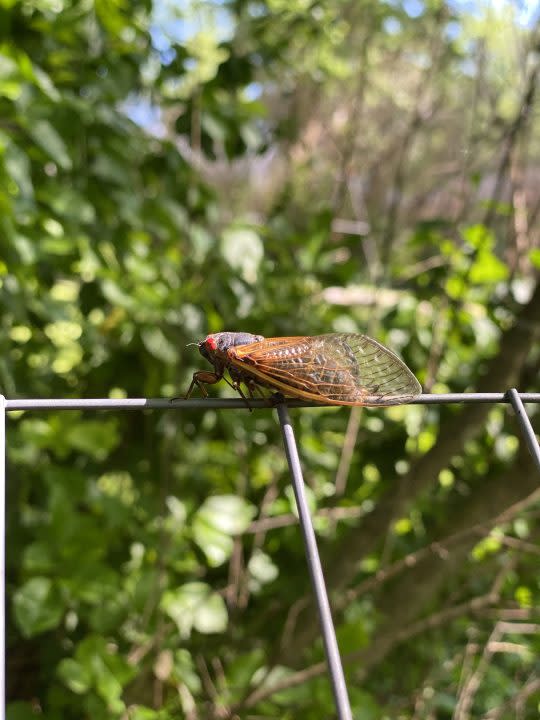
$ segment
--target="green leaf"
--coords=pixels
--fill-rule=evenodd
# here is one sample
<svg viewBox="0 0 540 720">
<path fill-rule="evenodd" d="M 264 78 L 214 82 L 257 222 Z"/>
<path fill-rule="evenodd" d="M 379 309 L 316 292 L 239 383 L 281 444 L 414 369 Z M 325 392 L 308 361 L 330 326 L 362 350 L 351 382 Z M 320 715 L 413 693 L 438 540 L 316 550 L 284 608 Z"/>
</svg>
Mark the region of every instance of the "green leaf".
<svg viewBox="0 0 540 720">
<path fill-rule="evenodd" d="M 238 271 L 246 282 L 252 284 L 256 282 L 258 269 L 263 256 L 263 246 L 260 237 L 252 230 L 248 228 L 231 228 L 224 231 L 221 245 L 224 258 L 232 268 Z"/>
<path fill-rule="evenodd" d="M 214 567 L 221 565 L 230 557 L 233 549 L 233 537 L 244 532 L 254 516 L 255 508 L 241 498 L 233 495 L 222 495 L 207 498 L 194 516 L 192 528 L 194 540 L 204 552 L 210 565 Z"/>
<path fill-rule="evenodd" d="M 119 441 L 118 426 L 118 421 L 114 418 L 110 418 L 106 420 L 85 420 L 74 424 L 67 428 L 65 436 L 66 442 L 72 447 L 93 457 L 97 460 L 104 460 L 117 445 Z"/>
<path fill-rule="evenodd" d="M 509 268 L 489 250 L 482 250 L 479 253 L 471 269 L 470 276 L 471 283 L 480 284 L 495 283 L 507 279 L 509 275 Z"/>
<path fill-rule="evenodd" d="M 82 665 L 77 661 L 71 658 L 64 658 L 59 664 L 58 669 L 58 673 L 61 679 L 72 692 L 79 694 L 86 693 L 91 686 L 92 680 L 92 674 L 89 668 Z"/>
<path fill-rule="evenodd" d="M 173 657 L 174 665 L 174 672 L 177 678 L 181 678 L 182 682 L 185 683 L 192 693 L 199 693 L 201 689 L 201 679 L 199 675 L 193 658 L 190 652 L 186 648 L 181 648 L 176 650 Z"/>
<path fill-rule="evenodd" d="M 31 166 L 28 156 L 16 145 L 11 141 L 7 146 L 4 155 L 4 161 L 7 172 L 15 183 L 21 196 L 27 198 L 32 198 L 34 194 L 34 190 L 31 175 Z"/>
<path fill-rule="evenodd" d="M 479 224 L 475 224 L 464 229 L 462 234 L 464 238 L 474 249 L 479 250 L 484 249 L 489 250 L 493 247 L 495 240 L 492 232 L 485 225 Z"/>
<path fill-rule="evenodd" d="M 49 99 L 55 103 L 59 102 L 61 99 L 61 95 L 57 88 L 54 85 L 49 75 L 45 71 L 35 64 L 33 66 L 33 71 L 36 84 Z"/>
<path fill-rule="evenodd" d="M 516 588 L 514 595 L 515 599 L 521 607 L 526 608 L 532 608 L 534 603 L 533 602 L 534 595 L 530 588 L 523 585 L 521 585 Z"/>
<path fill-rule="evenodd" d="M 215 528 L 202 517 L 196 517 L 192 527 L 193 537 L 198 546 L 202 549 L 206 556 L 208 563 L 211 567 L 217 567 L 221 565 L 229 559 L 232 553 L 234 546 L 234 541 L 230 536 Z"/>
<path fill-rule="evenodd" d="M 531 262 L 536 268 L 540 268 L 540 248 L 536 248 L 529 251 L 529 258 Z"/>
<path fill-rule="evenodd" d="M 62 138 L 52 124 L 44 120 L 38 120 L 29 124 L 28 131 L 34 140 L 51 159 L 64 170 L 70 170 L 72 167 L 72 162 L 65 144 Z"/>
<path fill-rule="evenodd" d="M 205 634 L 222 632 L 226 629 L 228 620 L 226 607 L 222 597 L 211 590 L 210 586 L 201 582 L 192 582 L 184 585 L 174 590 L 170 590 L 164 593 L 161 603 L 161 608 L 176 624 L 182 638 L 189 637 L 193 629 Z"/>
<path fill-rule="evenodd" d="M 0 52 L 0 96 L 10 100 L 15 100 L 19 98 L 22 92 L 24 86 L 22 80 L 20 70 L 17 63 L 13 59 L 3 52 Z M 11 0 L 6 1 L 11 3 Z"/>
<path fill-rule="evenodd" d="M 141 337 L 144 345 L 148 352 L 156 358 L 165 363 L 171 365 L 175 363 L 178 357 L 178 353 L 175 347 L 167 338 L 161 328 L 157 327 L 145 327 L 141 332 Z"/>
<path fill-rule="evenodd" d="M 226 534 L 233 536 L 243 533 L 248 527 L 256 512 L 255 507 L 242 498 L 234 495 L 215 495 L 206 499 L 197 512 L 196 517 L 203 517 L 210 524 L 217 529 Z"/>
<path fill-rule="evenodd" d="M 463 298 L 463 297 L 467 291 L 467 285 L 463 279 L 456 275 L 452 275 L 454 276 L 449 277 L 445 285 L 445 290 L 449 297 L 455 300 L 459 300 Z"/>
<path fill-rule="evenodd" d="M 47 203 L 58 216 L 85 224 L 94 222 L 96 218 L 95 209 L 88 199 L 71 187 L 63 185 L 59 183 L 52 183 L 45 188 L 41 190 L 39 199 Z"/>
<path fill-rule="evenodd" d="M 24 552 L 23 559 L 23 567 L 30 572 L 51 572 L 54 568 L 54 562 L 51 553 L 51 548 L 49 544 L 37 541 L 27 546 Z"/>
<path fill-rule="evenodd" d="M 226 607 L 223 599 L 218 593 L 212 593 L 198 608 L 194 620 L 193 626 L 198 632 L 206 634 L 224 632 L 227 626 L 228 618 Z"/>
<path fill-rule="evenodd" d="M 160 720 L 160 718 L 167 720 L 161 712 L 152 709 L 147 707 L 131 705 L 129 709 L 129 716 L 130 720 Z"/>
<path fill-rule="evenodd" d="M 394 532 L 398 535 L 404 535 L 408 533 L 412 530 L 412 524 L 410 519 L 405 517 L 399 519 L 394 522 L 393 528 Z"/>
<path fill-rule="evenodd" d="M 166 505 L 171 515 L 177 529 L 183 527 L 185 523 L 187 515 L 186 504 L 174 496 L 168 496 L 166 499 Z"/>
<path fill-rule="evenodd" d="M 31 637 L 47 630 L 53 629 L 59 625 L 65 609 L 62 603 L 58 592 L 49 578 L 43 577 L 34 577 L 28 581 L 17 590 L 14 596 L 14 611 L 15 619 L 20 630 L 25 637 Z"/>
<path fill-rule="evenodd" d="M 271 582 L 277 578 L 279 574 L 279 569 L 272 561 L 269 555 L 260 550 L 255 550 L 252 555 L 248 563 L 248 570 L 253 579 L 257 581 L 258 584 L 262 585 Z"/>
<path fill-rule="evenodd" d="M 37 716 L 31 704 L 23 702 L 12 702 L 7 705 L 6 720 L 36 720 Z"/>
<path fill-rule="evenodd" d="M 134 303 L 133 297 L 126 293 L 115 281 L 107 279 L 102 283 L 102 290 L 105 297 L 113 306 L 118 306 L 127 310 L 132 310 Z"/>
<path fill-rule="evenodd" d="M 58 671 L 65 684 L 75 693 L 82 694 L 93 688 L 104 701 L 111 712 L 118 713 L 123 712 L 125 705 L 121 698 L 124 687 L 134 675 L 135 670 L 116 650 L 106 639 L 98 635 L 87 635 L 83 641 L 77 646 L 74 659 L 66 658 L 60 663 Z"/>
</svg>

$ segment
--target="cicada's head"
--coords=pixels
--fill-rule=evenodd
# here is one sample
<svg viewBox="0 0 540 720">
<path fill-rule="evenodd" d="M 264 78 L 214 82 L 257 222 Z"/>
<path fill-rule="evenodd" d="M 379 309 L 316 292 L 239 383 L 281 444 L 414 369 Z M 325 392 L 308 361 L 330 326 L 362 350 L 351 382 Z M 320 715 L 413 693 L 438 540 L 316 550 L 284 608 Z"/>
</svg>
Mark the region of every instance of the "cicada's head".
<svg viewBox="0 0 540 720">
<path fill-rule="evenodd" d="M 231 347 L 245 345 L 263 340 L 263 336 L 246 333 L 222 332 L 209 335 L 203 340 L 198 343 L 199 353 L 213 365 L 226 360 L 227 354 L 227 350 Z"/>
<path fill-rule="evenodd" d="M 202 356 L 212 364 L 214 364 L 216 357 L 216 353 L 218 346 L 216 335 L 209 335 L 203 340 L 198 343 L 199 352 Z"/>
</svg>

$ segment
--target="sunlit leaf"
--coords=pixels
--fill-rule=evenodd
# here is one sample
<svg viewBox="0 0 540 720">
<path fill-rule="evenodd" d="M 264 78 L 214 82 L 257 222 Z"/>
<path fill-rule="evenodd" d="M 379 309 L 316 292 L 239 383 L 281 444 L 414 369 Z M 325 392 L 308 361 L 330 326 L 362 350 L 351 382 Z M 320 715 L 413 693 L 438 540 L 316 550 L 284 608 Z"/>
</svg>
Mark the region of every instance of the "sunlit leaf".
<svg viewBox="0 0 540 720">
<path fill-rule="evenodd" d="M 277 578 L 279 574 L 279 569 L 272 561 L 270 556 L 260 550 L 256 550 L 251 556 L 248 565 L 248 569 L 253 578 L 260 584 L 265 584 L 271 582 Z"/>
<path fill-rule="evenodd" d="M 228 496 L 213 496 L 207 499 L 196 513 L 193 519 L 192 529 L 194 540 L 205 553 L 209 563 L 213 566 L 219 566 L 230 557 L 233 547 L 233 536 L 241 534 L 248 526 L 254 514 L 254 508 L 241 498 L 230 495 Z"/>
<path fill-rule="evenodd" d="M 91 687 L 92 675 L 89 668 L 85 667 L 75 660 L 71 658 L 65 658 L 60 663 L 58 667 L 58 673 L 60 677 L 69 689 L 73 692 L 80 694 L 84 693 Z"/>
<path fill-rule="evenodd" d="M 222 242 L 222 248 L 223 256 L 231 267 L 239 272 L 245 281 L 249 283 L 254 283 L 257 276 L 257 270 L 262 259 L 263 255 L 263 249 L 261 241 L 259 237 L 253 230 L 246 228 L 230 228 L 223 233 Z"/>
<path fill-rule="evenodd" d="M 72 162 L 66 145 L 64 141 L 52 124 L 45 120 L 39 120 L 31 122 L 28 129 L 35 142 L 42 148 L 46 154 L 64 170 L 70 170 L 72 166 Z"/>
<path fill-rule="evenodd" d="M 174 346 L 167 338 L 161 329 L 157 327 L 146 327 L 141 332 L 141 337 L 144 345 L 148 352 L 156 358 L 168 364 L 174 364 L 178 356 L 178 352 Z"/>
<path fill-rule="evenodd" d="M 223 632 L 226 628 L 228 619 L 227 612 L 223 599 L 206 584 L 201 582 L 192 582 L 181 586 L 176 589 L 165 592 L 161 601 L 161 606 L 165 613 L 171 617 L 177 626 L 182 638 L 189 637 L 193 629 L 205 634 Z"/>
<path fill-rule="evenodd" d="M 58 626 L 65 611 L 59 593 L 49 578 L 37 576 L 30 579 L 16 591 L 13 601 L 15 619 L 20 630 L 24 636 L 30 637 L 54 628 Z"/>
</svg>

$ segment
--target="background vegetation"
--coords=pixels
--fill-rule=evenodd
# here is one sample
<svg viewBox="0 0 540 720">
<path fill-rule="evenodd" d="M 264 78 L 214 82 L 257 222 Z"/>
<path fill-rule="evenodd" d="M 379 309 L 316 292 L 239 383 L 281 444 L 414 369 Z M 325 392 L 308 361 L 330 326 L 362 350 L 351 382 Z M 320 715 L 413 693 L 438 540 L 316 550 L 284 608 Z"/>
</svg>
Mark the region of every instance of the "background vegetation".
<svg viewBox="0 0 540 720">
<path fill-rule="evenodd" d="M 401 353 L 427 391 L 538 390 L 540 151 L 537 93 L 540 40 L 535 19 L 518 4 L 398 0 L 273 0 L 175 3 L 123 0 L 0 0 L 0 384 L 6 397 L 174 396 L 180 394 L 203 361 L 188 343 L 221 329 L 280 335 L 366 330 Z M 8 685 L 10 719 L 299 719 L 335 717 L 281 442 L 272 411 L 161 413 L 12 413 L 9 418 L 8 577 L 9 592 Z M 538 478 L 512 415 L 503 406 L 465 406 L 411 406 L 382 410 L 310 409 L 293 412 L 328 577 L 355 719 L 537 719 L 540 696 Z"/>
</svg>

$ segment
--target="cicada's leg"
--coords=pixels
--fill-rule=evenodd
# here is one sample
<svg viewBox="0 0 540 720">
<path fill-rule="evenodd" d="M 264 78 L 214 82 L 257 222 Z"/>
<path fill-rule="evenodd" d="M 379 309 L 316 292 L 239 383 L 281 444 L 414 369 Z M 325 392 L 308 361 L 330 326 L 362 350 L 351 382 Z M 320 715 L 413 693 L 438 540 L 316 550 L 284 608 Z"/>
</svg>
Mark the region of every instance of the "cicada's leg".
<svg viewBox="0 0 540 720">
<path fill-rule="evenodd" d="M 250 379 L 245 381 L 246 386 L 249 394 L 250 399 L 256 399 L 256 395 L 265 400 L 267 396 L 266 396 L 261 387 L 256 381 Z"/>
<path fill-rule="evenodd" d="M 207 371 L 196 371 L 193 375 L 190 386 L 184 398 L 185 399 L 189 398 L 192 394 L 195 386 L 199 388 L 204 398 L 208 397 L 208 393 L 206 389 L 206 385 L 214 384 L 220 381 L 223 377 L 223 373 Z"/>
<path fill-rule="evenodd" d="M 241 396 L 250 412 L 252 412 L 252 408 L 250 405 L 248 400 L 242 390 L 240 383 L 240 379 L 236 378 L 231 374 L 231 382 L 225 376 L 224 378 L 231 388 L 232 388 Z"/>
</svg>

